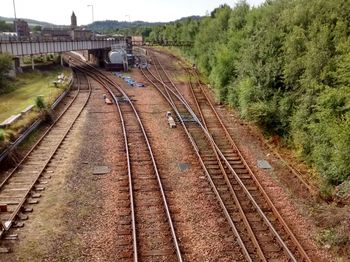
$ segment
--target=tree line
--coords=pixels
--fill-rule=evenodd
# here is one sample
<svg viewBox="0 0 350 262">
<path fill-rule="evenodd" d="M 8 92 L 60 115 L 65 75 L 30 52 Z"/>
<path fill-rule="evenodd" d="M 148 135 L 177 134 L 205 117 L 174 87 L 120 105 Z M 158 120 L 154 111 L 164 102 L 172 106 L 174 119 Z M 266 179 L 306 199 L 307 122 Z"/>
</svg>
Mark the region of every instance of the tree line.
<svg viewBox="0 0 350 262">
<path fill-rule="evenodd" d="M 266 133 L 282 136 L 284 144 L 294 148 L 298 156 L 317 169 L 329 184 L 338 185 L 348 178 L 350 172 L 350 7 L 348 0 L 269 0 L 257 8 L 251 7 L 243 0 L 232 8 L 225 4 L 216 9 L 209 15 L 200 20 L 187 19 L 183 21 L 152 27 L 144 35 L 149 40 L 170 40 L 193 41 L 193 47 L 182 49 L 182 53 L 194 62 L 201 72 L 205 74 L 215 90 L 219 100 L 236 108 L 242 117 L 258 124 Z"/>
</svg>

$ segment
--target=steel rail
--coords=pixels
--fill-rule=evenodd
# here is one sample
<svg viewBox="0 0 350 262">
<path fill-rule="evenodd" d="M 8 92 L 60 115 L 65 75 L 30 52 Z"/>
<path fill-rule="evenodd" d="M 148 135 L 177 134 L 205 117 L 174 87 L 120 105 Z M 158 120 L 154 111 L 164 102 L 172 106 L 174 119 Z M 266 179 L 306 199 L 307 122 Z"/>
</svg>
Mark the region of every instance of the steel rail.
<svg viewBox="0 0 350 262">
<path fill-rule="evenodd" d="M 217 152 L 212 140 L 209 141 L 209 142 L 221 171 L 227 186 L 238 209 L 250 239 L 259 257 L 263 261 L 267 261 L 265 256 L 257 240 L 248 220 L 244 212 L 240 202 L 235 192 L 222 163 L 220 157 Z M 194 93 L 193 88 L 190 88 L 193 97 L 198 111 L 204 127 L 208 130 L 206 120 Z M 163 72 L 165 73 L 164 69 L 159 61 L 158 57 L 154 56 L 157 62 L 161 67 Z M 161 76 L 159 71 L 157 67 L 155 67 L 160 78 L 164 83 L 164 79 Z M 172 80 L 171 80 L 166 73 L 166 76 L 175 89 L 176 88 Z M 169 91 L 165 88 L 169 97 L 170 99 Z M 191 80 L 190 82 L 191 86 L 192 84 Z"/>
<path fill-rule="evenodd" d="M 244 212 L 240 202 L 238 199 L 236 194 L 230 181 L 222 163 L 220 157 L 217 152 L 212 140 L 209 141 L 211 147 L 212 147 L 214 154 L 224 178 L 225 182 L 228 187 L 234 201 L 238 209 L 246 229 L 248 233 L 249 237 L 252 242 L 259 257 L 262 261 L 267 261 L 265 256 L 257 240 L 248 220 Z M 191 88 L 191 92 L 195 102 L 197 108 L 200 115 L 200 117 L 205 128 L 208 130 L 207 124 L 204 115 L 196 98 L 194 93 L 193 88 Z M 164 82 L 164 80 L 161 76 L 159 71 L 157 67 L 155 67 L 158 74 L 161 80 Z M 154 56 L 164 72 L 165 72 L 164 68 L 161 65 L 158 58 Z M 171 83 L 173 86 L 174 84 L 167 75 L 166 76 Z M 165 88 L 170 99 L 171 99 L 170 95 L 167 89 Z M 190 80 L 190 84 L 192 85 L 192 83 Z"/>
<path fill-rule="evenodd" d="M 232 167 L 215 142 L 208 131 L 199 120 L 198 123 L 201 127 L 203 131 L 206 135 L 208 140 L 212 140 L 215 147 L 218 153 L 225 163 L 230 171 L 233 175 L 238 183 L 253 205 L 266 224 L 270 229 L 273 234 L 289 258 L 293 261 L 297 261 L 293 254 L 291 252 L 286 244 L 271 223 L 254 199 L 238 175 Z M 168 86 L 164 83 L 163 84 L 165 87 L 182 101 L 182 102 L 188 110 L 191 115 L 195 115 L 193 111 L 189 105 L 185 100 L 182 95 L 177 89 L 175 85 L 174 87 L 175 91 Z M 161 82 L 161 80 L 154 76 L 157 80 L 157 81 Z M 166 71 L 163 72 L 167 75 Z M 171 80 L 170 78 L 169 76 L 169 80 Z"/>
<path fill-rule="evenodd" d="M 246 161 L 243 156 L 241 152 L 228 131 L 226 126 L 223 122 L 218 113 L 205 92 L 199 80 L 198 72 L 195 72 L 199 84 L 203 93 L 211 108 L 219 122 L 225 132 L 226 137 L 228 138 L 230 143 L 237 152 L 248 171 L 250 175 L 253 179 L 255 183 L 258 187 L 264 198 L 282 226 L 293 242 L 296 246 L 302 257 L 307 261 L 311 261 L 309 257 L 301 245 L 280 214 L 258 180 Z M 226 157 L 223 161 L 227 162 Z M 222 154 L 223 158 L 225 156 Z"/>
<path fill-rule="evenodd" d="M 108 83 L 117 89 L 123 96 L 127 101 L 131 107 L 136 117 L 145 139 L 150 156 L 151 157 L 158 184 L 162 197 L 163 204 L 166 214 L 169 226 L 171 231 L 173 242 L 175 246 L 178 261 L 182 262 L 183 260 L 181 252 L 176 235 L 175 228 L 171 216 L 165 193 L 159 172 L 157 164 L 155 160 L 154 154 L 151 146 L 146 132 L 140 117 L 134 105 L 127 94 L 122 89 L 118 84 L 100 71 L 96 68 L 86 63 L 84 63 L 97 72 L 98 72 L 100 77 L 104 79 Z M 113 91 L 106 85 L 102 85 L 108 90 L 116 104 L 120 103 L 119 102 Z M 129 170 L 131 170 L 130 165 L 128 165 Z M 137 261 L 137 259 L 134 258 L 134 261 Z M 136 240 L 136 233 L 135 238 Z M 134 246 L 135 249 L 135 243 Z M 136 231 L 136 226 L 135 229 Z"/>
<path fill-rule="evenodd" d="M 145 77 L 162 95 L 170 105 L 176 114 L 186 134 L 189 139 L 191 144 L 193 147 L 198 158 L 202 168 L 212 188 L 228 222 L 235 236 L 245 258 L 249 261 L 253 261 L 243 242 L 239 233 L 226 207 L 220 195 L 210 174 L 205 165 L 195 141 L 190 133 L 187 128 L 177 108 L 171 98 L 170 98 L 162 91 L 160 87 L 145 74 L 144 70 L 141 69 L 141 71 Z M 155 78 L 150 71 L 148 71 L 151 75 Z"/>
<path fill-rule="evenodd" d="M 0 233 L 0 239 L 3 234 L 9 230 L 12 225 L 14 220 L 18 214 L 33 188 L 42 174 L 45 170 L 47 166 L 68 134 L 85 107 L 88 102 L 91 95 L 91 90 L 90 83 L 88 82 L 90 90 L 87 98 L 76 117 L 73 120 L 66 131 L 63 136 L 46 161 L 44 165 L 39 172 L 34 178 L 33 182 L 30 185 L 24 196 L 19 202 L 16 209 L 12 213 L 10 217 L 6 222 L 8 223 L 5 226 L 1 221 L 2 227 Z M 25 161 L 33 150 L 38 146 L 55 125 L 67 111 L 71 106 L 76 99 L 80 91 L 80 86 L 77 88 L 79 89 L 77 93 L 73 99 L 65 109 L 54 122 L 47 131 L 46 131 L 25 156 L 16 166 L 1 184 L 0 189 L 5 185 L 12 176 Z"/>
<path fill-rule="evenodd" d="M 202 92 L 216 117 L 225 133 L 226 136 L 234 150 L 238 153 L 244 165 L 253 179 L 255 183 L 258 187 L 264 198 L 267 201 L 273 212 L 283 227 L 291 238 L 293 242 L 297 247 L 298 251 L 299 251 L 306 261 L 311 261 L 307 254 L 301 245 L 282 217 L 279 213 L 259 181 L 246 161 L 238 147 L 236 143 L 235 143 L 226 126 L 223 122 L 220 116 L 209 98 L 206 93 L 200 81 L 198 81 Z M 196 74 L 197 80 L 199 79 L 197 72 Z"/>
<path fill-rule="evenodd" d="M 313 185 L 309 184 L 303 177 L 302 173 L 296 168 L 291 164 L 286 161 L 272 146 L 265 141 L 262 142 L 281 160 L 281 161 L 294 175 L 303 185 L 309 192 L 310 194 L 314 196 L 317 194 L 316 190 Z M 179 60 L 181 64 L 184 64 L 183 60 L 170 53 L 167 53 L 167 54 L 175 59 Z M 199 79 L 198 75 L 198 71 L 195 69 L 191 71 L 194 71 L 198 78 Z M 186 66 L 182 66 L 185 70 L 186 70 Z M 200 80 L 198 82 L 202 85 L 201 81 Z"/>
<path fill-rule="evenodd" d="M 121 124 L 123 132 L 125 149 L 126 151 L 127 168 L 128 176 L 129 192 L 130 198 L 131 220 L 132 231 L 133 245 L 133 254 L 134 254 L 133 258 L 134 262 L 138 262 L 139 258 L 138 257 L 137 236 L 136 224 L 135 211 L 134 194 L 132 178 L 131 166 L 131 162 L 129 150 L 129 146 L 126 129 L 123 113 L 122 112 L 117 98 L 113 91 L 109 88 L 101 78 L 97 76 L 94 76 L 92 72 L 86 69 L 91 78 L 92 77 L 104 87 L 109 92 L 113 99 L 117 108 L 119 116 L 121 120 Z M 77 67 L 80 64 L 76 64 Z"/>
<path fill-rule="evenodd" d="M 213 141 L 213 143 L 218 153 L 229 169 L 234 176 L 236 180 L 239 184 L 253 205 L 266 224 L 268 226 L 279 243 L 291 260 L 292 259 L 293 261 L 297 261 L 293 254 L 291 252 L 288 247 L 274 227 L 254 199 L 236 172 L 232 167 L 213 139 L 208 130 L 206 130 L 202 123 L 199 123 L 203 130 L 207 135 L 208 139 Z M 176 91 L 185 102 L 185 99 L 174 84 L 164 69 L 165 68 L 162 68 L 164 72 L 168 77 L 172 85 Z M 190 107 L 187 102 L 186 104 L 189 108 Z"/>
<path fill-rule="evenodd" d="M 246 216 L 239 200 L 233 188 L 231 181 L 230 181 L 221 161 L 220 157 L 217 152 L 214 145 L 213 144 L 211 140 L 210 143 L 215 153 L 215 156 L 218 162 L 226 183 L 228 186 L 232 196 L 242 218 L 244 224 L 252 242 L 258 254 L 258 255 L 262 261 L 267 261 L 267 260 L 258 242 L 249 222 Z M 208 130 L 207 122 L 205 118 L 202 110 L 193 89 L 191 80 L 190 79 L 191 93 L 194 100 L 205 128 Z"/>
</svg>

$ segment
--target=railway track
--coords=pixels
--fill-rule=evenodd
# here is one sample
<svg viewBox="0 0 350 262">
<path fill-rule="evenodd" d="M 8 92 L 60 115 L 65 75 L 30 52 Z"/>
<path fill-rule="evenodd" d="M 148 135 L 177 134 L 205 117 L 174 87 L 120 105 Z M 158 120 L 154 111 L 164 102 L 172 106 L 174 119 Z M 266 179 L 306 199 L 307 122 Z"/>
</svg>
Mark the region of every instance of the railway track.
<svg viewBox="0 0 350 262">
<path fill-rule="evenodd" d="M 116 105 L 121 122 L 123 132 L 125 149 L 125 169 L 127 173 L 124 177 L 126 187 L 119 189 L 125 193 L 125 200 L 129 201 L 125 211 L 121 216 L 118 226 L 118 230 L 120 238 L 117 243 L 119 251 L 118 261 L 183 261 L 170 211 L 157 164 L 148 136 L 141 119 L 132 101 L 122 89 L 112 80 L 102 72 L 95 68 L 84 63 L 83 70 L 108 90 Z"/>
<path fill-rule="evenodd" d="M 196 105 L 191 107 L 171 80 L 156 56 L 152 59 L 156 73 L 149 70 L 142 70 L 144 74 L 169 102 L 190 139 L 197 153 L 199 160 L 216 195 L 230 225 L 241 247 L 242 253 L 248 261 L 269 261 L 273 260 L 280 261 L 311 261 L 299 242 L 294 235 L 276 209 L 242 156 L 235 144 L 217 112 L 199 83 L 190 87 Z"/>
<path fill-rule="evenodd" d="M 295 166 L 290 163 L 270 144 L 263 139 L 262 139 L 264 144 L 281 162 L 285 167 L 289 170 L 290 174 L 288 177 L 288 183 L 291 179 L 295 180 L 292 182 L 298 185 L 297 193 L 302 197 L 311 197 L 309 196 L 315 197 L 319 194 L 316 186 L 311 182 L 306 179 L 304 174 L 298 170 Z M 182 68 L 186 73 L 190 75 L 194 75 L 194 78 L 197 79 L 197 84 L 201 85 L 204 93 L 206 89 L 208 91 L 210 90 L 203 85 L 198 76 L 198 71 L 185 65 L 183 61 L 178 58 L 173 54 L 167 53 L 171 57 L 179 61 Z M 209 101 L 211 99 L 208 97 Z"/>
<path fill-rule="evenodd" d="M 77 87 L 73 98 L 64 110 L 54 121 L 51 125 L 23 158 L 4 179 L 0 185 L 0 203 L 2 207 L 0 213 L 0 238 L 5 236 L 8 231 L 13 227 L 18 227 L 23 226 L 22 220 L 27 219 L 27 213 L 32 211 L 32 205 L 37 203 L 40 196 L 40 191 L 45 189 L 46 180 L 50 177 L 47 170 L 52 160 L 56 155 L 59 149 L 86 105 L 91 95 L 91 89 L 87 78 L 79 72 L 76 72 L 77 77 L 76 81 Z"/>
</svg>

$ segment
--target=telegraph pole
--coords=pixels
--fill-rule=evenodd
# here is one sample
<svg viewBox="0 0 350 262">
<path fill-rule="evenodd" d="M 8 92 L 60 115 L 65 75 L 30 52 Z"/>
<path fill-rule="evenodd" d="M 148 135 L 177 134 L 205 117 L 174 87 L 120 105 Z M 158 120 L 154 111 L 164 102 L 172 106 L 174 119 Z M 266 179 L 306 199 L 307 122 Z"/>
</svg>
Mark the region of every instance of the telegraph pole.
<svg viewBox="0 0 350 262">
<path fill-rule="evenodd" d="M 16 34 L 16 39 L 18 39 L 18 35 L 17 24 L 17 18 L 16 13 L 15 0 L 13 0 L 14 15 L 15 20 L 14 21 L 15 28 Z"/>
<path fill-rule="evenodd" d="M 94 21 L 94 6 L 92 5 L 88 5 L 86 6 L 91 7 L 92 11 L 92 24 Z"/>
</svg>

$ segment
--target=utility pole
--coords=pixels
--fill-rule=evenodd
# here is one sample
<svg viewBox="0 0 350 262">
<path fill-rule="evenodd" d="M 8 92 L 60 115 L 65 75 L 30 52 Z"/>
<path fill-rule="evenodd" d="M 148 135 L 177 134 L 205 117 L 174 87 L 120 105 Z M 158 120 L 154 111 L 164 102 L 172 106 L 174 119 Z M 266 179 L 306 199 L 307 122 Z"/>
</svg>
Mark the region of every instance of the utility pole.
<svg viewBox="0 0 350 262">
<path fill-rule="evenodd" d="M 91 3 L 91 5 L 86 5 L 89 7 L 91 7 L 92 13 L 92 24 L 94 21 L 94 7 Z"/>
<path fill-rule="evenodd" d="M 14 15 L 15 20 L 14 21 L 15 28 L 16 34 L 16 39 L 18 39 L 18 33 L 17 22 L 16 9 L 15 4 L 15 0 L 13 0 Z"/>
</svg>

